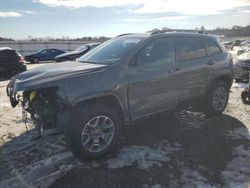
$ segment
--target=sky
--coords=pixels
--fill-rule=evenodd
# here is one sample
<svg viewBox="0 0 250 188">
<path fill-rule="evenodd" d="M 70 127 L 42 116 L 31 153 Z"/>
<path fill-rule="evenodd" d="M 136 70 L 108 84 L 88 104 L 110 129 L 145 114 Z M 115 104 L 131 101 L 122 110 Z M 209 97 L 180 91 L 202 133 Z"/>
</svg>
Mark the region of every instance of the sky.
<svg viewBox="0 0 250 188">
<path fill-rule="evenodd" d="M 112 37 L 124 33 L 136 33 L 145 32 L 157 28 L 161 28 L 165 27 L 177 29 L 193 29 L 196 27 L 205 26 L 206 29 L 212 29 L 218 27 L 230 27 L 234 25 L 239 25 L 244 26 L 250 24 L 250 0 L 0 0 L 0 36 L 17 39 L 24 39 L 28 37 L 54 37 L 58 38 L 63 37 L 78 38 L 76 37 L 91 36 L 91 37 L 102 36 Z"/>
</svg>

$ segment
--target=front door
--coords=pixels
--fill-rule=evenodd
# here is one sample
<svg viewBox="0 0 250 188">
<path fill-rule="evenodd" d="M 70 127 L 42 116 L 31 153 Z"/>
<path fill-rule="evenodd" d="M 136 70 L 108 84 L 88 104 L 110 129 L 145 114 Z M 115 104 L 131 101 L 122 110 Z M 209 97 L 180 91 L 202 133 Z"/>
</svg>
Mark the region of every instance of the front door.
<svg viewBox="0 0 250 188">
<path fill-rule="evenodd" d="M 167 110 L 176 106 L 177 101 L 176 96 L 178 96 L 177 91 L 174 86 L 175 80 L 174 72 L 178 69 L 175 59 L 176 55 L 175 52 L 174 39 L 167 37 L 165 38 L 157 38 L 150 41 L 138 52 L 130 66 L 129 75 L 128 73 L 129 79 L 128 94 L 130 113 L 132 120 L 140 118 L 144 116 Z"/>
</svg>

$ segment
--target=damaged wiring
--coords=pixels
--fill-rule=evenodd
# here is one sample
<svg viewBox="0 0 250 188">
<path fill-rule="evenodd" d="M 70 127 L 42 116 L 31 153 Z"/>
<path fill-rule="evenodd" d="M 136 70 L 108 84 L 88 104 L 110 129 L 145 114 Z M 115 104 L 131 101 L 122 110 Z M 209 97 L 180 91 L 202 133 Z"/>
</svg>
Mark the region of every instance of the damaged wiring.
<svg viewBox="0 0 250 188">
<path fill-rule="evenodd" d="M 56 126 L 57 116 L 57 105 L 56 90 L 53 88 L 49 88 L 45 89 L 36 91 L 27 91 L 23 93 L 23 101 L 21 101 L 22 106 L 23 110 L 23 117 L 27 130 L 28 130 L 27 124 L 28 116 L 27 112 L 29 113 L 31 118 L 34 125 L 42 136 L 44 133 L 44 129 L 52 128 Z"/>
</svg>

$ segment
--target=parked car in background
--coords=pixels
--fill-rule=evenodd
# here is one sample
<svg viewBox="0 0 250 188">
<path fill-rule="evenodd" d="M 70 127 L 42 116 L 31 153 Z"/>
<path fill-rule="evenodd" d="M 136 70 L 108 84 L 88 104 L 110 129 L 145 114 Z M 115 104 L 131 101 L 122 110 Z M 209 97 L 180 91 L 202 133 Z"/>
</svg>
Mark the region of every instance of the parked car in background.
<svg viewBox="0 0 250 188">
<path fill-rule="evenodd" d="M 227 51 L 220 43 L 218 38 L 208 34 L 168 32 L 155 34 L 129 34 L 116 37 L 102 44 L 94 50 L 82 56 L 76 63 L 64 62 L 59 66 L 55 64 L 42 66 L 12 78 L 7 87 L 7 92 L 13 107 L 17 105 L 19 101 L 18 95 L 24 96 L 22 104 L 25 111 L 31 114 L 31 118 L 41 134 L 51 129 L 64 131 L 66 140 L 73 153 L 82 157 L 95 158 L 100 157 L 110 151 L 118 140 L 121 130 L 121 126 L 161 113 L 191 106 L 210 115 L 220 115 L 226 107 L 228 101 L 230 88 L 233 80 L 233 68 L 231 55 Z"/>
<path fill-rule="evenodd" d="M 241 48 L 245 51 L 248 52 L 246 51 L 250 51 L 250 41 L 245 41 L 245 42 L 241 44 Z"/>
<path fill-rule="evenodd" d="M 250 52 L 248 51 L 249 52 L 245 52 L 237 57 L 235 57 L 233 61 L 234 61 L 234 79 L 239 82 L 248 81 L 249 81 L 249 71 L 248 71 L 250 68 Z"/>
<path fill-rule="evenodd" d="M 57 62 L 70 61 L 75 61 L 75 60 L 83 55 L 93 49 L 99 45 L 101 44 L 99 43 L 88 43 L 90 44 L 86 44 L 82 45 L 73 51 L 64 53 L 55 57 L 55 61 Z"/>
<path fill-rule="evenodd" d="M 54 58 L 58 55 L 65 53 L 66 52 L 58 49 L 42 49 L 35 53 L 30 55 L 25 56 L 25 60 L 31 63 L 39 63 L 39 61 L 51 61 L 56 59 Z"/>
<path fill-rule="evenodd" d="M 5 77 L 10 78 L 17 74 L 21 72 L 26 71 L 26 66 L 24 60 L 24 59 L 21 54 L 17 52 L 17 51 L 10 48 L 0 48 L 0 71 L 1 75 Z"/>
<path fill-rule="evenodd" d="M 222 42 L 223 45 L 226 49 L 231 50 L 233 46 L 233 42 Z"/>
</svg>

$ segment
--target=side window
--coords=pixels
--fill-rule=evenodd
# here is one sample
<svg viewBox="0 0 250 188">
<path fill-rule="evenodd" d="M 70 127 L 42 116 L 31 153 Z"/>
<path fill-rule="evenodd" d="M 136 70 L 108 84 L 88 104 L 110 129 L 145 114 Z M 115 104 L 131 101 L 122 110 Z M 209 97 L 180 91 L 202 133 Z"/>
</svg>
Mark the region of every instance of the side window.
<svg viewBox="0 0 250 188">
<path fill-rule="evenodd" d="M 150 42 L 145 46 L 141 49 L 137 56 L 137 65 L 140 66 L 146 64 L 164 63 L 169 62 L 174 62 L 175 60 L 175 55 L 174 40 L 171 38 L 163 38 L 159 39 L 156 39 Z"/>
<path fill-rule="evenodd" d="M 205 48 L 203 42 L 200 38 L 194 37 L 180 37 L 177 39 L 177 43 L 179 51 L 179 60 L 181 61 L 185 61 L 194 59 L 204 57 L 206 56 L 206 53 Z"/>
<path fill-rule="evenodd" d="M 10 62 L 8 61 L 12 61 L 16 59 L 16 53 L 15 55 L 16 52 L 12 50 L 13 51 L 7 50 L 3 50 L 5 51 L 1 51 L 0 54 L 0 60 L 6 61 Z"/>
<path fill-rule="evenodd" d="M 52 49 L 51 52 L 52 53 L 56 54 L 59 53 L 60 53 L 60 51 L 55 49 Z"/>
<path fill-rule="evenodd" d="M 7 58 L 7 54 L 3 51 L 4 52 L 0 52 L 0 57 L 1 59 L 6 58 Z"/>
<path fill-rule="evenodd" d="M 207 54 L 208 56 L 221 52 L 221 50 L 215 41 L 214 41 L 210 39 L 204 39 L 204 41 L 206 45 Z"/>
<path fill-rule="evenodd" d="M 48 52 L 48 50 L 45 50 L 41 51 L 41 54 L 47 54 Z"/>
</svg>

